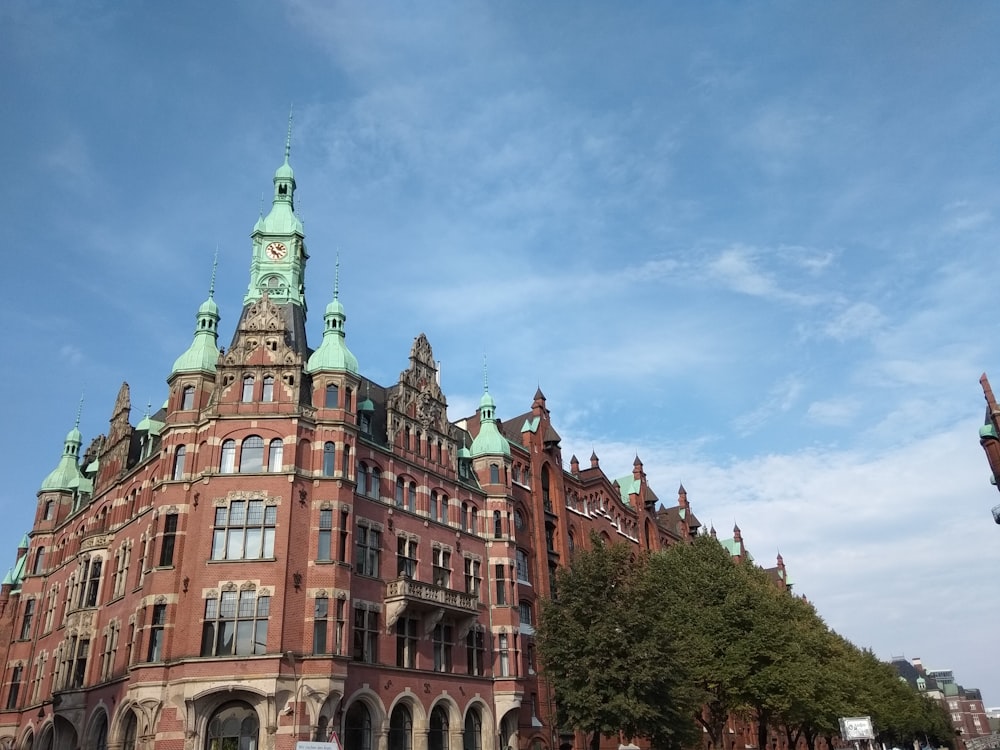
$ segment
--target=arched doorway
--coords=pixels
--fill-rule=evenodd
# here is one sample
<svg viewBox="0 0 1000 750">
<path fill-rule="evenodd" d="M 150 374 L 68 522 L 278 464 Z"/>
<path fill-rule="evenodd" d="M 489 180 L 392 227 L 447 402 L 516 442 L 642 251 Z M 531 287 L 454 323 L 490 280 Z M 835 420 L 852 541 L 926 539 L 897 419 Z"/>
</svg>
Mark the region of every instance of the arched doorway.
<svg viewBox="0 0 1000 750">
<path fill-rule="evenodd" d="M 482 739 L 482 720 L 479 708 L 474 706 L 469 709 L 464 722 L 463 745 L 463 750 L 483 750 Z"/>
<path fill-rule="evenodd" d="M 256 711 L 249 705 L 241 701 L 234 701 L 223 705 L 214 713 L 208 723 L 205 750 L 257 750 L 259 738 L 259 721 Z"/>
<path fill-rule="evenodd" d="M 107 715 L 100 709 L 99 712 L 93 720 L 91 726 L 87 739 L 86 750 L 107 750 L 108 744 L 108 724 Z"/>
<path fill-rule="evenodd" d="M 345 717 L 344 738 L 344 747 L 353 750 L 373 750 L 372 720 L 370 712 L 366 704 L 361 701 L 356 701 L 348 710 Z"/>
<path fill-rule="evenodd" d="M 448 714 L 444 706 L 438 705 L 432 711 L 430 716 L 428 738 L 428 750 L 449 750 L 449 725 Z"/>
<path fill-rule="evenodd" d="M 388 750 L 412 750 L 412 715 L 408 707 L 401 702 L 393 710 L 390 719 L 388 742 Z"/>
<path fill-rule="evenodd" d="M 135 713 L 131 709 L 127 709 L 122 720 L 122 731 L 121 750 L 135 750 L 137 731 L 137 718 Z"/>
</svg>

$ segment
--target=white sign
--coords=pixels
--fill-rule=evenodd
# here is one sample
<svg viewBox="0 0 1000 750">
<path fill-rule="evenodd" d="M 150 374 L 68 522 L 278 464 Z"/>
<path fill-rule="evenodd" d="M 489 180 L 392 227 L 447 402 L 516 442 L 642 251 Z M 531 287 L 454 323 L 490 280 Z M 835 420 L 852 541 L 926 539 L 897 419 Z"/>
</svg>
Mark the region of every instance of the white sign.
<svg viewBox="0 0 1000 750">
<path fill-rule="evenodd" d="M 852 741 L 865 739 L 868 740 L 874 739 L 873 731 L 870 717 L 867 716 L 863 717 L 857 717 L 841 718 L 839 721 L 843 739 L 847 741 Z"/>
<path fill-rule="evenodd" d="M 305 741 L 297 741 L 296 746 L 296 750 L 341 750 L 339 743 L 331 742 Z"/>
</svg>

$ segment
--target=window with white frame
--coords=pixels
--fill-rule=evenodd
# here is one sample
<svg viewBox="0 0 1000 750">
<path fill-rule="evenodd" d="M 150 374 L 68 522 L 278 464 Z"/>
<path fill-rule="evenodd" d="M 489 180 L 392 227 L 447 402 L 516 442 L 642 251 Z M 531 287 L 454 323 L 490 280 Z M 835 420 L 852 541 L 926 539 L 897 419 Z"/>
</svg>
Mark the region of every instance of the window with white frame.
<svg viewBox="0 0 1000 750">
<path fill-rule="evenodd" d="M 381 532 L 375 528 L 359 523 L 356 531 L 355 540 L 356 544 L 355 567 L 356 573 L 361 575 L 375 578 L 379 577 L 381 538 Z"/>
<path fill-rule="evenodd" d="M 530 583 L 528 556 L 524 550 L 518 549 L 516 553 L 516 573 L 518 581 L 524 583 Z"/>
<path fill-rule="evenodd" d="M 259 595 L 255 589 L 245 589 L 240 591 L 232 590 L 222 591 L 219 597 L 206 599 L 201 648 L 201 656 L 222 656 L 264 654 L 267 650 L 268 619 L 270 612 L 270 595 Z"/>
<path fill-rule="evenodd" d="M 435 626 L 432 637 L 434 660 L 434 671 L 441 672 L 451 672 L 452 668 L 453 633 L 453 626 L 449 624 L 440 623 Z"/>
<path fill-rule="evenodd" d="M 451 584 L 451 552 L 447 549 L 440 547 L 433 547 L 432 573 L 433 583 L 438 586 L 450 588 Z"/>
<path fill-rule="evenodd" d="M 417 540 L 413 538 L 401 535 L 397 537 L 397 575 L 406 577 L 412 579 L 416 579 L 417 567 Z"/>
<path fill-rule="evenodd" d="M 273 558 L 277 509 L 275 505 L 266 505 L 263 500 L 233 500 L 228 505 L 216 508 L 211 555 L 211 560 L 252 560 Z"/>
</svg>

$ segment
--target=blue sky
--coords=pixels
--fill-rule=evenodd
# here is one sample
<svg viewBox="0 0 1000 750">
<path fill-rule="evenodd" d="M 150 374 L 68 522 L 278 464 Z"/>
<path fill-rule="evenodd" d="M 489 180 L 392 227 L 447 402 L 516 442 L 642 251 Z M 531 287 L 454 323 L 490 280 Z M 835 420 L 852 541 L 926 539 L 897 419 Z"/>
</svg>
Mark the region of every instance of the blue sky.
<svg viewBox="0 0 1000 750">
<path fill-rule="evenodd" d="M 47 2 L 0 3 L 0 88 L 6 281 L 0 303 L 8 343 L 0 371 L 8 400 L 0 436 L 3 569 L 32 519 L 38 485 L 56 463 L 82 393 L 84 440 L 104 431 L 121 381 L 133 388 L 133 423 L 166 396 L 165 376 L 191 338 L 218 245 L 222 339 L 229 342 L 248 279 L 251 229 L 282 155 L 289 106 L 295 105 L 292 161 L 311 257 L 307 274 L 311 340 L 318 342 L 338 249 L 349 342 L 366 376 L 395 383 L 415 335 L 425 332 L 434 348 L 453 420 L 472 413 L 481 393 L 483 353 L 501 419 L 524 412 L 541 385 L 568 458 L 597 452 L 610 475 L 626 475 L 637 452 L 657 493 L 669 502 L 682 481 L 698 516 L 727 537 L 737 522 L 757 560 L 771 566 L 779 549 L 798 587 L 836 630 L 883 656 L 919 656 L 929 668 L 953 668 L 962 684 L 982 687 L 987 705 L 1000 705 L 1000 676 L 989 658 L 1000 618 L 1000 531 L 988 514 L 998 498 L 976 435 L 985 408 L 977 379 L 984 370 L 1000 377 L 990 281 L 1000 237 L 998 5 L 983 3 L 623 3 Z"/>
</svg>

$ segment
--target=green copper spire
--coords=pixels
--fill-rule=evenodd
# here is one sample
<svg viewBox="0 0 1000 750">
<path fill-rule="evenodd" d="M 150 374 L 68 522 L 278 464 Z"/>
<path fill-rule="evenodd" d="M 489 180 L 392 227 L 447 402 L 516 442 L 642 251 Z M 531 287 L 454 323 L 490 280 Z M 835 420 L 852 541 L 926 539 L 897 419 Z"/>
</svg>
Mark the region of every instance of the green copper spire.
<svg viewBox="0 0 1000 750">
<path fill-rule="evenodd" d="M 305 310 L 304 283 L 304 267 L 308 256 L 305 250 L 303 223 L 295 212 L 294 197 L 296 186 L 294 174 L 289 162 L 292 130 L 292 115 L 290 111 L 283 162 L 276 171 L 273 178 L 274 190 L 271 209 L 268 214 L 258 219 L 252 232 L 253 250 L 249 287 L 244 300 L 244 305 L 254 303 L 266 292 L 271 300 L 279 305 L 290 301 Z"/>
<path fill-rule="evenodd" d="M 484 357 L 483 367 L 484 379 L 484 393 L 480 402 L 480 429 L 473 441 L 470 452 L 473 457 L 484 455 L 499 455 L 510 456 L 510 449 L 508 441 L 500 432 L 496 424 L 495 413 L 495 402 L 488 390 L 488 377 L 485 354 Z"/>
<path fill-rule="evenodd" d="M 339 252 L 335 266 L 335 279 L 333 299 L 327 306 L 324 317 L 324 334 L 321 346 L 310 356 L 305 372 L 312 373 L 323 371 L 346 371 L 357 375 L 359 371 L 357 359 L 346 346 L 344 325 L 347 318 L 343 306 L 339 301 Z"/>
<path fill-rule="evenodd" d="M 78 428 L 83 401 L 82 396 L 78 409 L 76 421 L 73 427 L 66 436 L 64 443 L 64 450 L 61 458 L 57 466 L 45 479 L 42 483 L 40 491 L 67 491 L 77 488 L 82 477 L 78 464 L 79 452 L 82 442 L 82 436 Z"/>
<path fill-rule="evenodd" d="M 200 306 L 196 316 L 197 321 L 195 334 L 191 346 L 175 361 L 170 377 L 182 372 L 200 372 L 215 373 L 219 355 L 218 342 L 218 325 L 220 318 L 218 307 L 214 300 L 215 283 L 218 260 L 218 246 L 215 252 L 210 288 L 208 299 Z"/>
</svg>

